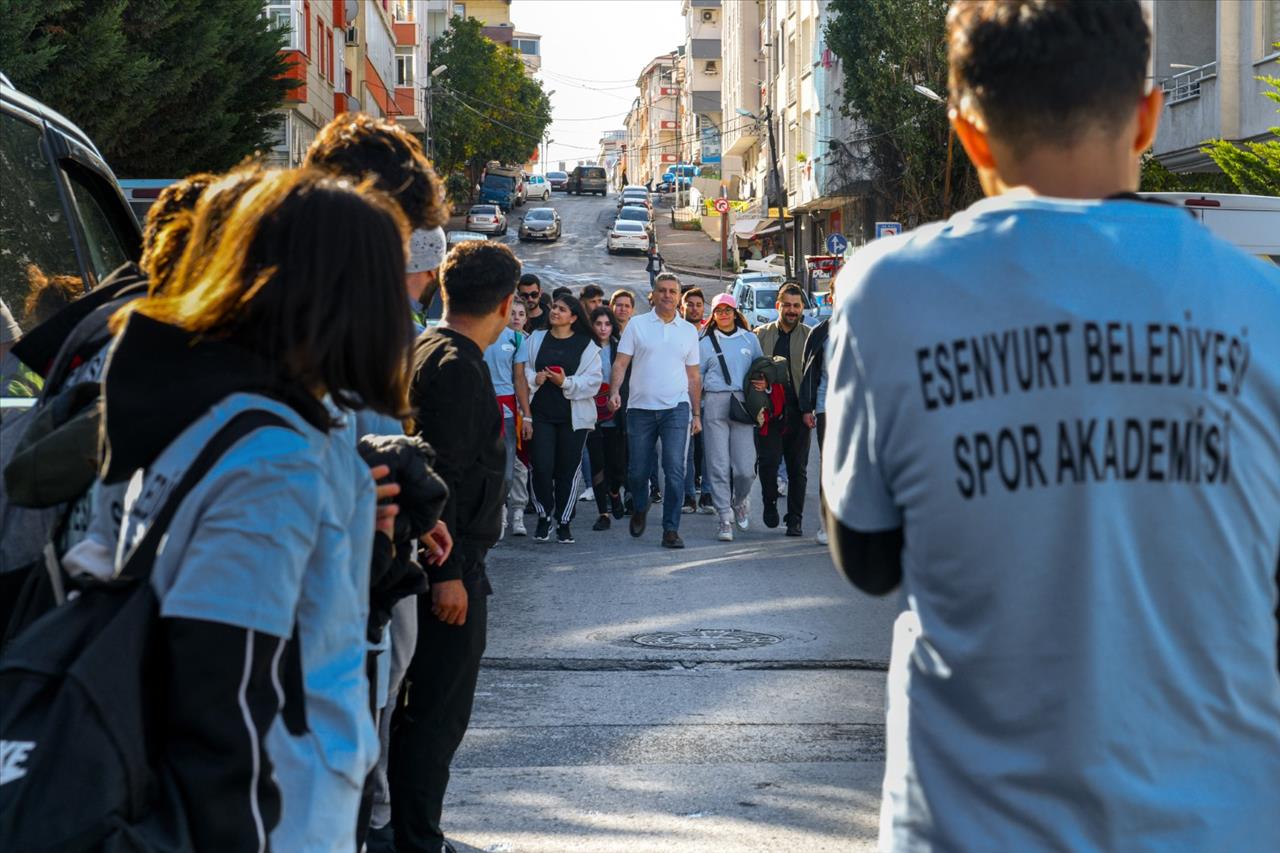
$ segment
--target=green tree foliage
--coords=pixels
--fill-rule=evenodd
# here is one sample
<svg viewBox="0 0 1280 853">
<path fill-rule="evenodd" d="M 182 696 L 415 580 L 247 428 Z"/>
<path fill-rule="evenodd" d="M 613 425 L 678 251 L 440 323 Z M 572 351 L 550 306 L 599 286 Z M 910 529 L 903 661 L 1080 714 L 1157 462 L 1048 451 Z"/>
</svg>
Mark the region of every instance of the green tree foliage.
<svg viewBox="0 0 1280 853">
<path fill-rule="evenodd" d="M 844 112 L 861 120 L 865 129 L 864 164 L 874 176 L 873 187 L 887 214 L 909 225 L 942 218 L 949 126 L 945 108 L 914 91 L 914 85 L 923 85 L 940 94 L 946 93 L 947 73 L 945 18 L 949 0 L 831 0 L 836 13 L 825 31 L 829 48 L 841 58 L 844 71 Z M 950 211 L 962 208 L 982 195 L 975 173 L 956 140 L 952 160 Z"/>
<path fill-rule="evenodd" d="M 1280 139 L 1244 143 L 1239 147 L 1222 139 L 1209 142 L 1202 150 L 1207 153 L 1230 179 L 1240 193 L 1280 196 Z M 1264 93 L 1267 98 L 1280 104 L 1280 76 L 1261 76 L 1256 79 L 1268 84 L 1272 90 Z M 1280 138 L 1280 125 L 1269 128 L 1273 135 Z M 1280 50 L 1280 42 L 1274 46 Z"/>
<path fill-rule="evenodd" d="M 1219 172 L 1197 172 L 1183 173 L 1173 172 L 1168 169 L 1148 152 L 1142 159 L 1141 167 L 1140 190 L 1146 192 L 1232 193 L 1237 191 L 1230 178 Z"/>
<path fill-rule="evenodd" d="M 550 101 L 539 83 L 526 75 L 518 53 L 483 36 L 481 23 L 475 18 L 454 18 L 447 33 L 432 44 L 432 65 L 448 67 L 434 82 L 433 117 L 436 168 L 444 175 L 465 169 L 472 184 L 487 161 L 496 160 L 506 163 L 523 163 L 533 154 L 551 120 Z"/>
<path fill-rule="evenodd" d="M 262 13 L 262 0 L 219 0 L 215 3 L 194 3 L 187 0 L 57 0 L 0 0 L 0 60 L 15 86 L 68 116 L 92 137 L 113 169 L 122 177 L 176 177 L 196 171 L 227 169 L 266 144 L 289 82 L 280 78 L 287 66 L 280 52 L 286 38 Z"/>
</svg>

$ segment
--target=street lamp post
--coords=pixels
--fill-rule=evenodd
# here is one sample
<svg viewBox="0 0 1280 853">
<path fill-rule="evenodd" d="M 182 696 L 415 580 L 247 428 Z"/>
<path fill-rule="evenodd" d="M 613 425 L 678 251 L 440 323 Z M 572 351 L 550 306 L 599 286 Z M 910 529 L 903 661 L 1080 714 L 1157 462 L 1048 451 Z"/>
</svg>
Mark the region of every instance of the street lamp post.
<svg viewBox="0 0 1280 853">
<path fill-rule="evenodd" d="M 766 104 L 764 119 L 767 129 L 767 138 L 773 187 L 775 192 L 775 200 L 779 213 L 779 226 L 782 238 L 785 278 L 789 280 L 792 278 L 792 268 L 789 244 L 785 228 L 786 211 L 782 183 L 777 160 L 771 105 Z M 759 117 L 745 108 L 737 108 L 737 114 L 759 121 Z M 769 193 L 766 192 L 766 206 Z"/>
<path fill-rule="evenodd" d="M 946 162 L 944 180 L 943 215 L 943 219 L 949 218 L 949 210 L 952 170 L 952 159 L 954 136 L 954 130 L 948 119 L 948 136 Z M 928 87 L 917 83 L 913 88 L 920 95 L 945 107 L 946 101 L 937 93 Z"/>
</svg>

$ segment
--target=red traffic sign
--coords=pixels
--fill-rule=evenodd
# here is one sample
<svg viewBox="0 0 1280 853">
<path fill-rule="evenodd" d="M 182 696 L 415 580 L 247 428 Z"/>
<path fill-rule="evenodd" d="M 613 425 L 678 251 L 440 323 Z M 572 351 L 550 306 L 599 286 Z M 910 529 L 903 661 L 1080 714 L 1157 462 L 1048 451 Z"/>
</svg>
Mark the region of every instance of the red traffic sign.
<svg viewBox="0 0 1280 853">
<path fill-rule="evenodd" d="M 728 198 L 720 197 L 715 199 L 714 204 L 714 208 L 717 212 L 722 214 L 728 212 L 730 206 Z"/>
</svg>

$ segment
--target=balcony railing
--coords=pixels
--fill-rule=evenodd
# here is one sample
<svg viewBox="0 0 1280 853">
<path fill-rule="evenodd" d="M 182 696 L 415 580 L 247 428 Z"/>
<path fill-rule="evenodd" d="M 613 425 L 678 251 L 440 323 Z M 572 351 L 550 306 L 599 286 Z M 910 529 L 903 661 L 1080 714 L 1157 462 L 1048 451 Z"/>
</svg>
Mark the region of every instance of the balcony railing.
<svg viewBox="0 0 1280 853">
<path fill-rule="evenodd" d="M 1217 62 L 1213 61 L 1198 67 L 1183 71 L 1166 79 L 1162 85 L 1169 104 L 1173 104 L 1200 97 L 1201 81 L 1217 76 Z"/>
</svg>

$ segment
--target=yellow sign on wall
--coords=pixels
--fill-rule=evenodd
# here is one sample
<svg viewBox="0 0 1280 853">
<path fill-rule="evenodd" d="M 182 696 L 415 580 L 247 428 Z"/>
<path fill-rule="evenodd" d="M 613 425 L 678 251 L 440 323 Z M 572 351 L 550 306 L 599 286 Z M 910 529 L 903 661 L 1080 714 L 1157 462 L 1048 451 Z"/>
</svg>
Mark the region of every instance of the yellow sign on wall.
<svg viewBox="0 0 1280 853">
<path fill-rule="evenodd" d="M 733 200 L 729 201 L 730 210 L 740 213 L 747 212 L 750 208 L 751 202 L 747 201 Z M 714 216 L 719 215 L 714 207 L 715 198 L 704 197 L 703 202 L 703 215 L 710 216 Z"/>
</svg>

